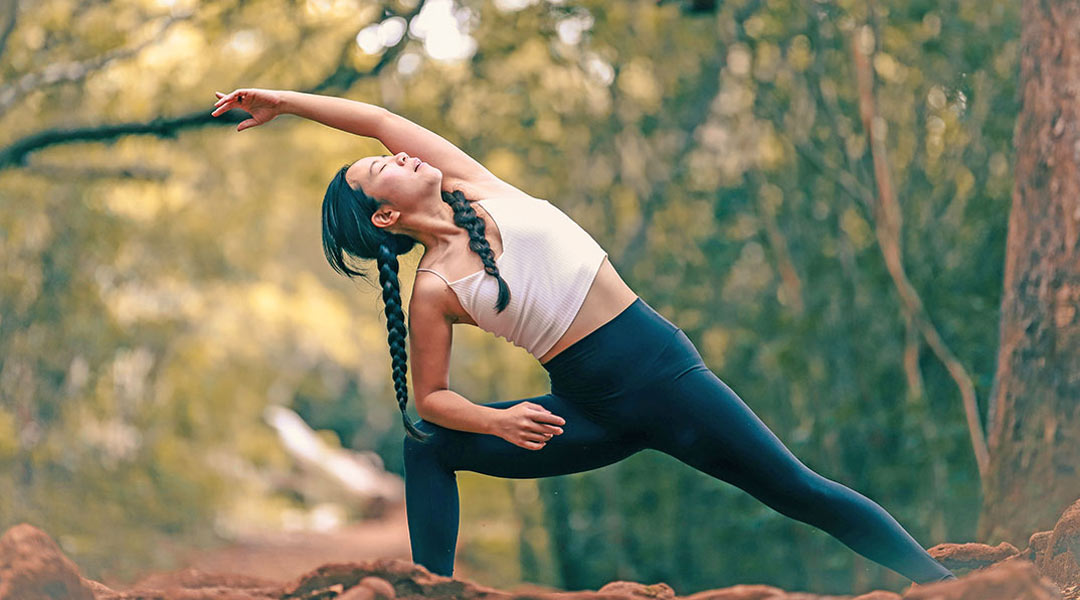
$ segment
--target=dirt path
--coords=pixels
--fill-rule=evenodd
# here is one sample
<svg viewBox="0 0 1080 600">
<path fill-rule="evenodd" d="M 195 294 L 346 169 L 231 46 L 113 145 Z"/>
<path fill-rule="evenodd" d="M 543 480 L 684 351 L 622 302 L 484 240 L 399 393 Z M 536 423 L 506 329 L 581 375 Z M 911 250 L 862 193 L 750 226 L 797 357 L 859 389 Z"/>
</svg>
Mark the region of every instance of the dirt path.
<svg viewBox="0 0 1080 600">
<path fill-rule="evenodd" d="M 211 550 L 194 551 L 187 555 L 178 570 L 193 568 L 208 573 L 226 573 L 250 576 L 285 583 L 324 564 L 338 562 L 352 562 L 381 557 L 411 559 L 405 508 L 403 503 L 397 506 L 389 507 L 383 519 L 360 522 L 328 532 L 274 532 L 246 537 L 227 546 Z M 117 586 L 123 589 L 134 584 Z"/>
</svg>

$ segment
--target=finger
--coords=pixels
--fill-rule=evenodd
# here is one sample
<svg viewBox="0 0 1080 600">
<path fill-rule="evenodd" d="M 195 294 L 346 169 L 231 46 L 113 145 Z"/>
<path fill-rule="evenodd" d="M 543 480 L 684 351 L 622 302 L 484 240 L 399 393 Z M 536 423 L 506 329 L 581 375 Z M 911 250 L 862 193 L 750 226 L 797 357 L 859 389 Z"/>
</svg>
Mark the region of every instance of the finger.
<svg viewBox="0 0 1080 600">
<path fill-rule="evenodd" d="M 542 424 L 534 421 L 527 429 L 528 431 L 546 436 L 549 435 L 557 435 L 562 433 L 562 429 L 552 425 Z"/>
<path fill-rule="evenodd" d="M 548 423 L 561 426 L 565 424 L 565 419 L 556 415 L 552 413 L 546 413 L 544 414 L 539 414 L 534 417 L 534 421 L 535 420 L 542 423 Z"/>
<path fill-rule="evenodd" d="M 527 441 L 522 444 L 522 447 L 533 450 L 539 450 L 541 449 L 546 445 L 542 442 L 535 442 Z"/>
<path fill-rule="evenodd" d="M 235 90 L 227 94 L 222 97 L 218 100 L 218 104 L 235 101 L 242 93 L 242 90 Z"/>
<path fill-rule="evenodd" d="M 527 418 L 522 422 L 521 427 L 526 430 L 541 433 L 546 432 L 545 428 L 549 426 L 543 423 L 539 420 L 543 415 L 534 415 L 530 418 Z"/>
<path fill-rule="evenodd" d="M 232 109 L 238 107 L 234 104 L 236 103 L 228 102 L 223 104 L 216 109 L 212 115 L 217 116 Z"/>
<path fill-rule="evenodd" d="M 548 436 L 544 434 L 540 433 L 533 432 L 530 432 L 522 434 L 523 439 L 534 442 L 545 442 L 548 440 Z"/>
<path fill-rule="evenodd" d="M 249 118 L 239 124 L 237 131 L 242 131 L 248 128 L 258 125 L 258 122 L 254 119 Z"/>
<path fill-rule="evenodd" d="M 563 433 L 563 428 L 552 425 L 544 425 L 544 429 L 545 433 L 549 433 L 553 435 L 558 435 Z"/>
</svg>

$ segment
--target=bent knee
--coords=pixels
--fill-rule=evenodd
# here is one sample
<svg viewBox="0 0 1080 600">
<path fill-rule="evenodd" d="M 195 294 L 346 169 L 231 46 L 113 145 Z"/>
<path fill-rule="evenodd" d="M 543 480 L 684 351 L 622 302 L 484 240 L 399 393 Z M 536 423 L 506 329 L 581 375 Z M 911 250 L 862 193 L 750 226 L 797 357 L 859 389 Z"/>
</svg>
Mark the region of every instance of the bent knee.
<svg viewBox="0 0 1080 600">
<path fill-rule="evenodd" d="M 448 444 L 448 430 L 436 424 L 421 419 L 413 423 L 414 427 L 427 436 L 423 441 L 413 436 L 410 432 L 406 431 L 403 440 L 404 456 L 408 457 L 428 454 L 443 454 Z"/>
</svg>

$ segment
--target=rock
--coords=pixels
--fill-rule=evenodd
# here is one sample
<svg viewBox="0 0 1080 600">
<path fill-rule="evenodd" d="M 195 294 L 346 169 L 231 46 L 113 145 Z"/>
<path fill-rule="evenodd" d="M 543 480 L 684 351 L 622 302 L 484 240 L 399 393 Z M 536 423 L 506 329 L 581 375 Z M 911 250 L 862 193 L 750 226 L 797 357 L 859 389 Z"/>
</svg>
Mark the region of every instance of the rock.
<svg viewBox="0 0 1080 600">
<path fill-rule="evenodd" d="M 426 598 L 453 600 L 510 600 L 512 594 L 492 588 L 431 573 L 426 568 L 403 559 L 374 559 L 356 563 L 332 563 L 324 565 L 299 577 L 285 587 L 281 600 L 306 599 L 334 585 L 341 585 L 346 589 L 352 588 L 368 577 L 381 578 L 394 589 L 395 597 L 408 596 L 420 596 Z"/>
<path fill-rule="evenodd" d="M 902 595 L 903 600 L 1061 600 L 1061 595 L 1057 586 L 1041 575 L 1033 563 L 1017 558 L 979 570 L 956 580 L 950 580 L 914 587 Z"/>
<path fill-rule="evenodd" d="M 1065 510 L 1046 539 L 1042 551 L 1037 551 L 1034 561 L 1040 572 L 1060 586 L 1070 585 L 1080 583 L 1080 498 Z"/>
<path fill-rule="evenodd" d="M 901 596 L 897 593 L 880 590 L 876 590 L 871 592 L 854 597 L 852 600 L 901 600 Z"/>
<path fill-rule="evenodd" d="M 360 580 L 359 585 L 369 588 L 375 593 L 375 600 L 390 600 L 396 598 L 395 588 L 387 581 L 379 577 L 369 576 Z"/>
<path fill-rule="evenodd" d="M 375 592 L 371 588 L 361 585 L 357 585 L 339 596 L 337 596 L 336 600 L 375 600 L 376 596 Z"/>
<path fill-rule="evenodd" d="M 1011 557 L 1020 555 L 1020 551 L 1014 546 L 1006 542 L 1002 542 L 996 546 L 979 543 L 943 543 L 932 547 L 926 551 L 937 560 L 951 570 L 960 569 L 977 569 L 986 567 Z"/>
<path fill-rule="evenodd" d="M 100 598 L 109 595 L 114 595 L 117 593 L 107 586 L 96 581 L 83 578 L 81 578 L 82 584 L 90 590 L 95 598 Z"/>
<path fill-rule="evenodd" d="M 743 584 L 721 589 L 701 591 L 686 597 L 682 600 L 784 600 L 788 594 L 780 588 L 759 584 Z"/>
<path fill-rule="evenodd" d="M 675 590 L 665 583 L 660 583 L 649 585 L 644 585 L 636 582 L 620 581 L 613 581 L 605 585 L 598 590 L 599 593 L 618 593 L 630 598 L 642 598 L 675 599 Z"/>
<path fill-rule="evenodd" d="M 9 528 L 0 539 L 0 599 L 23 600 L 94 600 L 93 592 L 84 584 L 75 564 L 65 556 L 57 544 L 43 531 L 29 524 L 23 523 Z"/>
</svg>

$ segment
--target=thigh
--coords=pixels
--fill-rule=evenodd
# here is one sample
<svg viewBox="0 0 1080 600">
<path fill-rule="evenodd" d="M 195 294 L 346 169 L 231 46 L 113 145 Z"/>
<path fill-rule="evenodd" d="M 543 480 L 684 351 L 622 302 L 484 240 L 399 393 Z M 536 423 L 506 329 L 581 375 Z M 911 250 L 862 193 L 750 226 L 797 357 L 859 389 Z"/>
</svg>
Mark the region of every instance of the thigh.
<svg viewBox="0 0 1080 600">
<path fill-rule="evenodd" d="M 422 420 L 415 423 L 420 430 L 433 434 L 431 442 L 442 454 L 443 463 L 449 468 L 508 478 L 533 478 L 560 475 L 590 470 L 614 463 L 644 448 L 644 441 L 616 424 L 601 424 L 573 402 L 551 393 L 539 396 L 484 404 L 494 408 L 507 408 L 520 402 L 529 401 L 543 406 L 566 421 L 562 428 L 564 433 L 555 436 L 541 449 L 533 450 L 520 447 L 494 435 L 454 430 Z"/>
<path fill-rule="evenodd" d="M 702 363 L 698 363 L 653 393 L 650 403 L 651 422 L 662 424 L 649 430 L 649 446 L 666 453 L 697 469 L 735 485 L 771 505 L 776 505 L 793 496 L 800 496 L 812 486 L 823 479 L 799 460 L 735 392 Z"/>
</svg>

